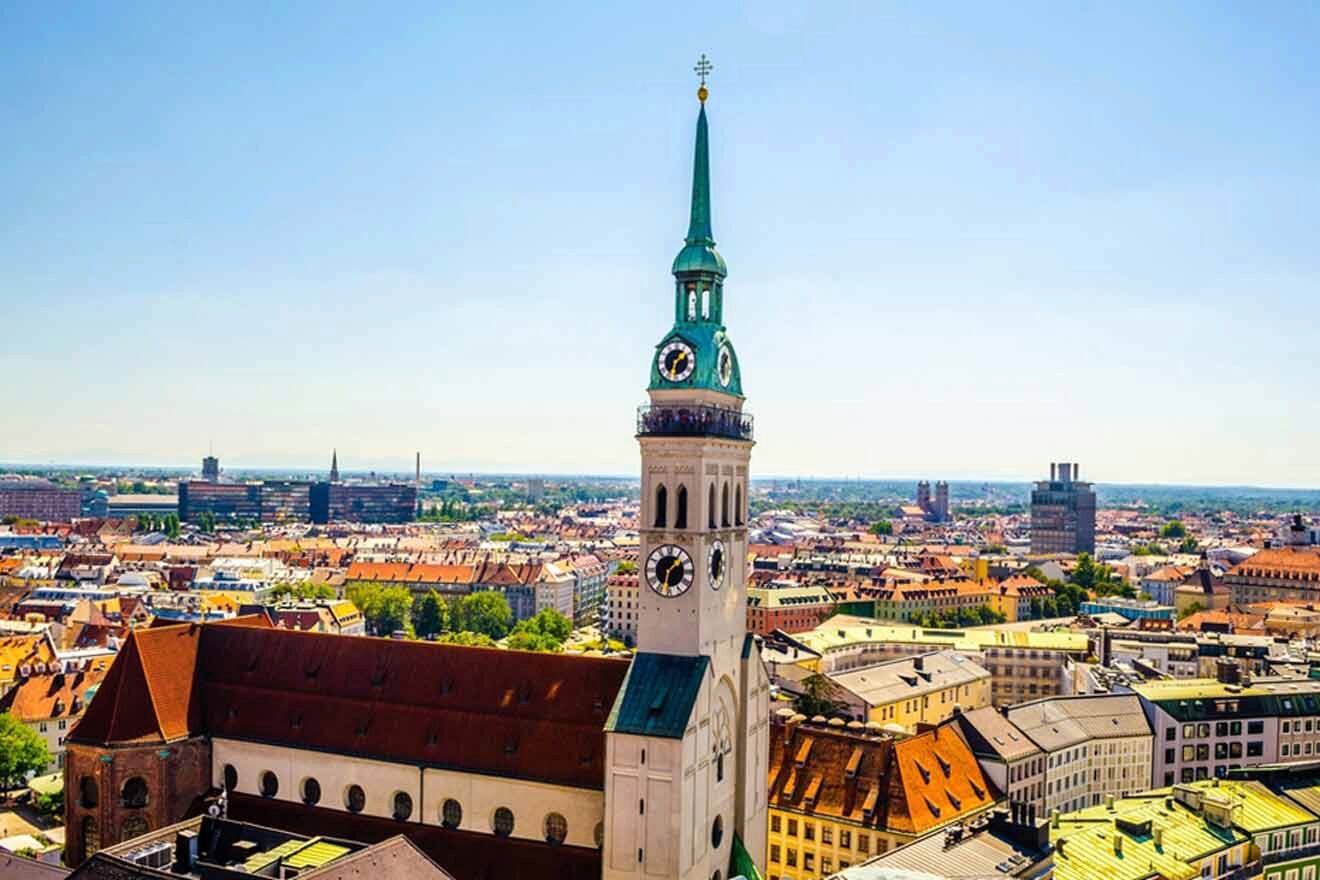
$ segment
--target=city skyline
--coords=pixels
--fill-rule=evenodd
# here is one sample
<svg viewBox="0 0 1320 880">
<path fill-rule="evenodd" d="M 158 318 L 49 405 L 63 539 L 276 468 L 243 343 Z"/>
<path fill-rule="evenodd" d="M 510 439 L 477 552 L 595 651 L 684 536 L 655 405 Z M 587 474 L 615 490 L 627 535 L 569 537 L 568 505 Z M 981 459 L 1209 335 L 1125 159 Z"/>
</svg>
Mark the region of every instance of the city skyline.
<svg viewBox="0 0 1320 880">
<path fill-rule="evenodd" d="M 0 460 L 192 466 L 212 441 L 226 467 L 313 467 L 332 446 L 359 463 L 345 469 L 410 471 L 414 449 L 454 472 L 630 473 L 636 451 L 627 430 L 646 383 L 639 362 L 671 305 L 667 265 L 684 231 L 690 68 L 699 51 L 710 52 L 714 235 L 733 267 L 728 290 L 758 429 L 757 474 L 1033 480 L 1056 457 L 1085 462 L 1085 478 L 1104 483 L 1320 487 L 1320 467 L 1304 451 L 1320 424 L 1306 393 L 1307 322 L 1295 320 L 1316 289 L 1317 263 L 1307 244 L 1314 214 L 1316 73 L 1304 63 L 1317 17 L 1299 4 L 1247 19 L 1231 8 L 1059 11 L 1043 6 L 922 18 L 899 10 L 691 9 L 665 15 L 591 9 L 565 20 L 525 9 L 516 26 L 472 10 L 444 19 L 420 9 L 367 18 L 343 6 L 318 13 L 197 10 L 184 17 L 138 4 L 66 21 L 35 7 L 2 13 L 10 39 L 0 97 L 27 124 L 0 179 L 13 222 L 0 230 L 0 282 L 10 333 L 0 367 L 14 377 Z M 683 18 L 701 14 L 700 35 L 685 32 Z"/>
</svg>

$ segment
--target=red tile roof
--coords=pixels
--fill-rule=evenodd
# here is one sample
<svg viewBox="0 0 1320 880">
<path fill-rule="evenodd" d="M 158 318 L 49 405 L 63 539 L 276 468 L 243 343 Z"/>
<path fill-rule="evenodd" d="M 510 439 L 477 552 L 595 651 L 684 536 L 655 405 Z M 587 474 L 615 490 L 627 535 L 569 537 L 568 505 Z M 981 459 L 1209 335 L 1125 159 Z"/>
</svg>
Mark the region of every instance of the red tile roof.
<svg viewBox="0 0 1320 880">
<path fill-rule="evenodd" d="M 917 834 L 992 805 L 998 796 L 965 743 L 948 725 L 898 741 L 866 732 L 820 725 L 798 726 L 790 733 L 782 718 L 775 717 L 771 731 L 769 804 L 816 815 L 827 816 L 855 824 L 907 834 Z"/>
<path fill-rule="evenodd" d="M 604 723 L 629 666 L 625 660 L 544 654 L 283 630 L 231 621 L 204 625 L 173 625 L 134 631 L 72 737 L 81 742 L 167 742 L 192 732 L 530 779 L 599 790 L 604 788 Z"/>
</svg>

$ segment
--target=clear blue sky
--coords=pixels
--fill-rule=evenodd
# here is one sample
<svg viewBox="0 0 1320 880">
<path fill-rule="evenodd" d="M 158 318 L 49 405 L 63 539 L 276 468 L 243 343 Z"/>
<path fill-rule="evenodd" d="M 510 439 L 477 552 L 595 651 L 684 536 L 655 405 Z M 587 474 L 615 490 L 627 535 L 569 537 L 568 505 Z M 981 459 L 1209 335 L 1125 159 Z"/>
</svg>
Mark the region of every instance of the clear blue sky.
<svg viewBox="0 0 1320 880">
<path fill-rule="evenodd" d="M 0 7 L 0 340 L 5 386 L 0 461 L 194 464 L 211 444 L 228 467 L 325 464 L 334 445 L 345 468 L 407 468 L 419 448 L 426 470 L 636 471 L 633 408 L 643 401 L 649 357 L 671 318 L 669 265 L 685 229 L 695 111 L 693 61 L 704 50 L 715 61 L 710 107 L 715 235 L 730 266 L 726 315 L 757 424 L 759 474 L 1017 478 L 1043 475 L 1051 458 L 1077 460 L 1093 480 L 1319 485 L 1316 313 L 1320 298 L 1320 64 L 1320 6 L 1313 3 L 825 4 L 193 4 L 104 3 L 69 8 L 27 1 Z"/>
</svg>

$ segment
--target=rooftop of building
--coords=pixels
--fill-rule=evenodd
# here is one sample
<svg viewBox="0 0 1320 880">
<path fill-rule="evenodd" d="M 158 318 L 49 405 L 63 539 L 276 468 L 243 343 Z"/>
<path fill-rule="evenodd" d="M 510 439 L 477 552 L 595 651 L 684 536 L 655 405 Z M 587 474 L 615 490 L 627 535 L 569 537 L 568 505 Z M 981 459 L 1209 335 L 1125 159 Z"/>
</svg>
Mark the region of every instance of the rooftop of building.
<svg viewBox="0 0 1320 880">
<path fill-rule="evenodd" d="M 1315 822 L 1318 816 L 1258 781 L 1205 780 L 1151 791 L 1063 815 L 1051 829 L 1051 839 L 1055 846 L 1055 876 L 1061 880 L 1138 880 L 1150 877 L 1190 880 L 1200 875 L 1200 866 L 1192 863 L 1250 841 L 1253 834 Z"/>
<path fill-rule="evenodd" d="M 197 817 L 100 851 L 69 876 L 78 880 L 97 878 L 192 878 L 196 880 L 220 880 L 245 876 L 282 877 L 296 876 L 310 880 L 346 880 L 372 874 L 405 880 L 453 880 L 402 834 L 371 845 L 330 836 L 301 834 L 220 817 Z"/>
<path fill-rule="evenodd" d="M 1138 697 L 1128 694 L 1051 697 L 1012 706 L 1007 711 L 1007 719 L 1045 751 L 1054 751 L 1095 739 L 1123 737 L 1150 736 L 1151 730 Z"/>
<path fill-rule="evenodd" d="M 983 814 L 974 820 L 931 832 L 911 842 L 841 871 L 836 876 L 845 880 L 911 880 L 925 878 L 945 878 L 949 880 L 977 880 L 981 878 L 1022 876 L 1050 855 L 1047 830 L 1042 820 L 1012 822 L 1007 810 L 997 810 L 991 815 Z"/>
<path fill-rule="evenodd" d="M 967 745 L 951 727 L 943 726 L 897 741 L 873 727 L 819 719 L 808 720 L 790 714 L 774 716 L 770 736 L 770 807 L 906 834 L 918 834 L 992 806 L 998 796 Z"/>
<path fill-rule="evenodd" d="M 814 651 L 823 652 L 859 643 L 882 642 L 906 644 L 927 644 L 935 647 L 966 651 L 977 651 L 993 648 L 1017 648 L 1062 651 L 1084 655 L 1088 648 L 1088 637 L 1083 633 L 1064 631 L 1042 632 L 992 628 L 964 629 L 933 629 L 900 625 L 866 618 L 840 615 L 807 632 L 796 634 L 795 638 Z"/>
<path fill-rule="evenodd" d="M 594 789 L 604 787 L 603 725 L 630 665 L 619 659 L 523 652 L 275 629 L 256 617 L 214 623 L 170 625 L 135 630 L 122 648 L 70 739 L 94 744 L 171 742 L 195 734 L 245 739 L 338 753 L 350 753 Z"/>
<path fill-rule="evenodd" d="M 942 650 L 914 656 L 898 658 L 867 666 L 831 674 L 830 678 L 838 685 L 853 693 L 869 705 L 878 706 L 990 678 L 990 673 L 977 663 L 954 651 Z"/>
<path fill-rule="evenodd" d="M 957 724 L 974 753 L 978 755 L 993 755 L 1006 762 L 1014 761 L 1041 752 L 1040 748 L 996 708 L 988 706 L 958 713 L 954 716 L 953 723 Z"/>
</svg>

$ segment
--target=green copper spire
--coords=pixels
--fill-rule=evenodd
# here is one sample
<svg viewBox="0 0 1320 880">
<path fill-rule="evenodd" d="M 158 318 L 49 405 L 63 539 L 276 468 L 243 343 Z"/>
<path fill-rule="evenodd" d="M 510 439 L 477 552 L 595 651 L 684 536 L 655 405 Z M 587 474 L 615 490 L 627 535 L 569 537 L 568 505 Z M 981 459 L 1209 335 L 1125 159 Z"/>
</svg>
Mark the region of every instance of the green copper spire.
<svg viewBox="0 0 1320 880">
<path fill-rule="evenodd" d="M 684 246 L 674 261 L 674 325 L 657 346 L 651 366 L 650 391 L 689 389 L 717 392 L 741 399 L 743 395 L 737 357 L 724 325 L 723 284 L 727 274 L 725 262 L 716 249 L 711 222 L 708 124 L 704 105 L 708 96 L 704 77 L 712 70 L 709 60 L 703 54 L 695 69 L 702 82 L 697 94 L 701 105 L 697 121 L 694 156 L 690 221 Z"/>
<path fill-rule="evenodd" d="M 714 245 L 711 228 L 710 207 L 710 185 L 708 143 L 708 126 L 703 101 L 698 117 L 693 172 L 690 223 L 685 243 L 691 245 Z"/>
<path fill-rule="evenodd" d="M 723 277 L 727 275 L 726 264 L 715 248 L 711 224 L 709 157 L 707 119 L 704 105 L 708 93 L 704 83 L 704 73 L 698 69 L 703 78 L 698 94 L 701 104 L 697 124 L 694 158 L 690 217 L 689 227 L 684 247 L 676 257 L 672 269 L 674 274 L 694 272 L 712 273 Z M 705 72 L 710 72 L 707 65 Z"/>
</svg>

